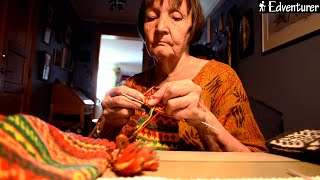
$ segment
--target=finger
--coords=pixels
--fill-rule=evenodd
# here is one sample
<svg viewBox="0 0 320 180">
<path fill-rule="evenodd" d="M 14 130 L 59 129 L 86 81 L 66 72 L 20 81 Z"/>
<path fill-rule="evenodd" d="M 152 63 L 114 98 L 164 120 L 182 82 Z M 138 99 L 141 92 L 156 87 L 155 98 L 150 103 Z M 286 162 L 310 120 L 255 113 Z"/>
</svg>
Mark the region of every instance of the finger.
<svg viewBox="0 0 320 180">
<path fill-rule="evenodd" d="M 123 94 L 125 94 L 134 98 L 142 101 L 144 99 L 144 95 L 140 92 L 134 89 L 130 88 L 126 86 L 119 86 L 115 88 L 114 88 L 109 91 L 109 96 L 113 97 L 115 96 L 119 96 Z"/>
<path fill-rule="evenodd" d="M 162 101 L 163 104 L 167 104 L 168 100 L 176 97 L 183 96 L 184 96 L 190 93 L 191 92 L 193 92 L 201 94 L 202 89 L 201 88 L 201 87 L 195 84 L 190 80 L 184 80 L 180 81 L 174 81 L 166 83 L 153 95 L 152 94 L 151 98 L 148 103 L 152 106 Z"/>
<path fill-rule="evenodd" d="M 168 101 L 166 105 L 164 110 L 166 114 L 171 115 L 172 115 L 172 112 L 179 109 L 183 109 L 187 108 L 190 103 L 185 97 L 176 97 L 178 98 L 174 98 L 169 100 Z"/>
<path fill-rule="evenodd" d="M 102 114 L 109 115 L 107 116 L 113 119 L 116 118 L 114 119 L 119 119 L 128 118 L 132 116 L 133 114 L 134 116 L 135 111 L 132 109 L 117 108 L 114 108 L 110 109 L 106 109 L 102 112 L 104 113 Z"/>
<path fill-rule="evenodd" d="M 173 112 L 179 109 L 185 109 L 189 107 L 196 107 L 198 104 L 200 100 L 200 96 L 196 93 L 191 92 L 185 96 L 178 97 L 170 99 L 168 101 L 165 108 L 165 112 L 170 115 L 173 115 Z"/>
<path fill-rule="evenodd" d="M 112 126 L 113 127 L 122 127 L 128 123 L 130 119 L 131 118 L 111 118 L 113 119 L 109 118 L 110 119 L 106 118 L 107 120 L 106 122 L 107 124 Z"/>
<path fill-rule="evenodd" d="M 168 82 L 163 85 L 156 93 L 151 96 L 149 101 L 148 102 L 149 105 L 152 106 L 157 104 L 162 101 L 163 104 L 166 105 L 168 100 L 169 99 L 174 96 L 174 92 L 180 88 L 178 88 L 180 83 L 179 81 L 175 81 L 173 82 Z M 178 94 L 181 95 L 181 94 L 182 93 Z"/>
<path fill-rule="evenodd" d="M 197 111 L 194 109 L 184 108 L 180 108 L 182 109 L 177 109 L 173 111 L 172 111 L 171 115 L 174 119 L 181 120 L 183 119 L 191 121 L 196 120 L 201 120 L 200 116 L 204 116 L 203 113 L 204 112 L 199 110 Z"/>
<path fill-rule="evenodd" d="M 179 120 L 187 119 L 188 116 L 189 118 L 188 114 L 188 110 L 185 108 L 180 108 L 182 109 L 177 109 L 172 112 L 171 115 L 174 119 Z"/>
<path fill-rule="evenodd" d="M 144 95 L 138 91 L 134 89 L 130 88 L 126 86 L 120 86 L 113 88 L 107 92 L 105 97 L 103 101 L 102 102 L 102 107 L 106 108 L 107 107 L 124 107 L 137 109 L 141 107 L 142 106 L 138 103 L 134 101 L 130 100 L 126 97 L 125 96 L 124 98 L 122 94 L 126 94 L 130 96 L 139 100 L 143 100 L 144 99 Z"/>
<path fill-rule="evenodd" d="M 121 127 L 128 123 L 128 120 L 129 122 L 131 116 L 134 114 L 134 110 L 130 109 L 114 108 L 112 109 L 105 109 L 103 112 L 104 116 L 107 120 L 106 122 L 112 126 L 115 127 Z"/>
<path fill-rule="evenodd" d="M 168 88 L 167 84 L 164 84 L 157 92 L 150 96 L 150 100 L 149 98 L 148 103 L 151 106 L 153 106 L 157 104 L 161 101 L 163 96 L 166 91 L 167 87 Z"/>
<path fill-rule="evenodd" d="M 194 126 L 203 125 L 202 121 L 203 122 L 206 122 L 208 118 L 205 118 L 212 115 L 215 119 L 215 117 L 206 106 L 207 105 L 203 104 L 202 100 L 200 100 L 199 103 L 191 105 L 186 108 L 178 109 L 174 111 L 173 111 L 171 116 L 178 120 L 182 120 L 182 119 L 189 123 L 191 125 L 196 125 Z"/>
<path fill-rule="evenodd" d="M 104 109 L 107 108 L 111 109 L 112 108 L 124 108 L 139 109 L 141 108 L 141 104 L 137 102 L 131 100 L 121 95 L 119 96 L 111 97 L 109 96 L 105 97 L 105 98 L 102 102 L 102 106 Z"/>
</svg>

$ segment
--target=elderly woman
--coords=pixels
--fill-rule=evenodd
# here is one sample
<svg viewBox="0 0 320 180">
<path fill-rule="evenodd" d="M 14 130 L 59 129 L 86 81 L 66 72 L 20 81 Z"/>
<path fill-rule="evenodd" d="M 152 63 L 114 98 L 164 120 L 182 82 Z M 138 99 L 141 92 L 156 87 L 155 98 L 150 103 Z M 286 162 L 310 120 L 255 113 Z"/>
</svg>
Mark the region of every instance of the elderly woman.
<svg viewBox="0 0 320 180">
<path fill-rule="evenodd" d="M 142 101 L 146 98 L 143 94 L 152 87 L 150 93 L 149 106 L 154 106 L 162 103 L 165 107 L 164 110 L 165 114 L 158 114 L 149 125 L 141 129 L 134 140 L 150 142 L 149 146 L 163 150 L 197 150 L 250 152 L 251 151 L 267 151 L 265 145 L 263 136 L 258 127 L 251 111 L 247 96 L 240 80 L 234 71 L 227 65 L 213 60 L 209 61 L 189 56 L 189 45 L 198 41 L 203 31 L 204 17 L 199 0 L 143 0 L 139 13 L 138 28 L 145 43 L 147 50 L 154 60 L 154 66 L 143 72 L 128 79 L 124 86 L 119 86 L 112 89 L 107 93 L 102 103 L 104 110 L 96 129 L 100 137 L 112 140 L 120 133 L 130 136 L 143 122 L 139 121 L 141 104 L 126 97 L 125 94 Z"/>
</svg>

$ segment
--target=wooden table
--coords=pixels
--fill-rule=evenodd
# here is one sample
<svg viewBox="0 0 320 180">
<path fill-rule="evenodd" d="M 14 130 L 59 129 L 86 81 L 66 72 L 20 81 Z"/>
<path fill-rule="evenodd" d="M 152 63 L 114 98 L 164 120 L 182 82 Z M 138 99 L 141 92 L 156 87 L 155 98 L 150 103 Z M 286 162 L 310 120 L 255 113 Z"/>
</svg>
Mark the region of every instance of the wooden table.
<svg viewBox="0 0 320 180">
<path fill-rule="evenodd" d="M 175 178 L 184 179 L 207 178 L 288 178 L 293 176 L 288 173 L 288 168 L 308 176 L 320 176 L 320 166 L 315 164 L 304 162 L 298 160 L 276 155 L 265 153 L 248 153 L 226 152 L 190 152 L 168 151 L 157 151 L 160 158 L 160 164 L 157 171 L 153 172 L 144 172 L 142 176 L 150 177 Z M 106 178 L 111 177 L 116 177 L 114 173 L 109 170 L 104 173 L 102 177 Z"/>
</svg>

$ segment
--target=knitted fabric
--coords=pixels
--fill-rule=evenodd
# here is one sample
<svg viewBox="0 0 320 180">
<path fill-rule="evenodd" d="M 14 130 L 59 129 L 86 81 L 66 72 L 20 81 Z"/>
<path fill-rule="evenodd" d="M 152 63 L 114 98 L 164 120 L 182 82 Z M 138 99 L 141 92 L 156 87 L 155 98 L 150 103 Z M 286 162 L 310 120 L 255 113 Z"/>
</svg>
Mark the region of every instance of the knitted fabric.
<svg viewBox="0 0 320 180">
<path fill-rule="evenodd" d="M 95 179 L 106 170 L 110 157 L 108 151 L 112 152 L 115 148 L 115 143 L 106 140 L 89 138 L 72 133 L 63 132 L 51 125 L 50 125 L 38 118 L 30 115 L 18 115 L 6 116 L 0 115 L 0 179 Z"/>
</svg>

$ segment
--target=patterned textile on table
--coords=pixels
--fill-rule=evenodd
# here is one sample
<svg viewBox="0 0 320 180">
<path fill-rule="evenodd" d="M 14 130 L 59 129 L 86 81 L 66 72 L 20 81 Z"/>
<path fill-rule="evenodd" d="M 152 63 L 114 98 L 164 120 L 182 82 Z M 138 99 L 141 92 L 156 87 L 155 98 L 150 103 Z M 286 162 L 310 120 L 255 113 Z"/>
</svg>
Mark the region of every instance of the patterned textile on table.
<svg viewBox="0 0 320 180">
<path fill-rule="evenodd" d="M 271 153 L 289 157 L 313 163 L 320 164 L 320 129 L 303 129 L 299 130 L 288 131 L 283 133 L 267 141 L 266 145 Z"/>
<path fill-rule="evenodd" d="M 72 133 L 67 133 L 60 130 L 36 117 L 29 115 L 18 115 L 6 116 L 0 115 L 0 179 L 95 179 L 106 170 L 110 157 L 107 151 L 113 151 L 116 144 L 107 140 L 88 138 Z"/>
<path fill-rule="evenodd" d="M 249 101 L 241 82 L 234 70 L 227 65 L 213 60 L 211 60 L 205 65 L 197 75 L 193 78 L 193 82 L 201 87 L 203 91 L 201 97 L 207 107 L 217 118 L 226 129 L 236 138 L 250 149 L 253 151 L 267 151 L 264 138 L 260 131 L 251 111 Z M 183 121 L 178 121 L 168 116 L 161 114 L 159 114 L 148 126 L 140 131 L 136 138 L 137 141 L 148 141 L 155 149 L 162 150 L 205 150 L 196 129 Z M 150 87 L 154 86 L 152 79 L 154 70 L 154 67 L 147 70 L 128 79 L 125 85 L 131 88 L 133 88 L 143 93 L 147 91 Z M 122 129 L 122 133 L 129 136 L 137 129 L 142 122 L 138 122 L 141 115 L 141 111 L 136 111 L 135 115 L 130 120 L 128 124 Z M 157 89 L 152 89 L 150 93 L 155 93 Z"/>
</svg>

